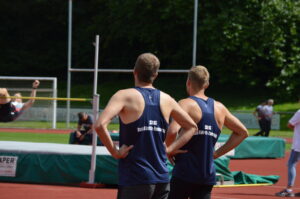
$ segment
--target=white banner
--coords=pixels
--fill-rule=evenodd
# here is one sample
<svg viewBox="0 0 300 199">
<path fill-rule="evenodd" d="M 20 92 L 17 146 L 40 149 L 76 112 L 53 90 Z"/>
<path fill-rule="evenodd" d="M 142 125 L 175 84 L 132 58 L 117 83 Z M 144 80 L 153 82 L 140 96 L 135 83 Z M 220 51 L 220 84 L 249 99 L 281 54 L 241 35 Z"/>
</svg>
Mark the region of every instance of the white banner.
<svg viewBox="0 0 300 199">
<path fill-rule="evenodd" d="M 226 143 L 224 142 L 217 142 L 215 145 L 215 151 L 223 145 Z M 235 154 L 235 149 L 232 149 L 232 150 L 228 152 L 225 154 L 223 155 L 228 156 L 234 156 Z"/>
<path fill-rule="evenodd" d="M 17 156 L 0 156 L 0 176 L 2 176 L 15 177 L 16 175 L 17 162 L 18 158 Z"/>
</svg>

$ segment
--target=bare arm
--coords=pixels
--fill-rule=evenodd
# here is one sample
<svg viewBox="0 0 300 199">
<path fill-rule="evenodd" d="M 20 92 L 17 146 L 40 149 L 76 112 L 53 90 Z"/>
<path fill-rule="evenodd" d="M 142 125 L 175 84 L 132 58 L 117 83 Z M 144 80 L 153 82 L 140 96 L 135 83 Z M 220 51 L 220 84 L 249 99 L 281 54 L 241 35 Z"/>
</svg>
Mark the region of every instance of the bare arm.
<svg viewBox="0 0 300 199">
<path fill-rule="evenodd" d="M 225 154 L 237 146 L 247 137 L 248 137 L 248 132 L 245 126 L 233 115 L 228 111 L 226 107 L 222 107 L 225 109 L 223 110 L 225 113 L 225 118 L 224 125 L 231 130 L 232 130 L 232 134 L 231 135 L 225 144 L 215 151 L 214 156 L 215 159 Z"/>
<path fill-rule="evenodd" d="M 91 125 L 91 128 L 86 132 L 89 134 L 93 133 L 93 127 Z"/>
<path fill-rule="evenodd" d="M 30 97 L 36 97 L 36 95 L 37 89 L 40 83 L 38 80 L 35 80 L 32 85 L 32 89 Z M 21 110 L 21 112 L 25 111 L 26 110 L 32 106 L 35 101 L 35 99 L 29 99 L 23 106 Z"/>
<path fill-rule="evenodd" d="M 177 133 L 178 133 L 180 129 L 180 125 L 174 120 L 173 120 L 170 125 L 168 129 L 166 138 L 165 142 L 167 146 L 169 146 L 175 141 L 177 137 Z"/>
<path fill-rule="evenodd" d="M 77 131 L 80 131 L 82 126 L 83 125 L 77 124 Z"/>
<path fill-rule="evenodd" d="M 108 128 L 107 128 L 112 119 L 121 112 L 123 108 L 125 103 L 121 92 L 119 91 L 111 98 L 108 104 L 101 114 L 96 122 L 95 127 L 95 129 L 99 137 L 102 142 L 106 147 L 113 157 L 117 159 L 126 157 L 133 146 L 129 146 L 123 145 L 119 150 L 112 140 L 109 133 Z"/>
<path fill-rule="evenodd" d="M 183 99 L 179 102 L 179 106 L 172 98 L 173 101 L 171 102 L 174 107 L 173 111 L 171 112 L 171 116 L 174 120 L 171 124 L 168 130 L 167 135 L 166 141 L 167 147 L 167 153 L 170 154 L 174 153 L 183 146 L 190 140 L 197 130 L 197 126 L 193 120 L 184 109 L 187 109 L 186 103 Z M 182 128 L 181 132 L 178 137 L 177 139 L 176 139 L 178 131 L 179 131 L 180 127 Z"/>
<path fill-rule="evenodd" d="M 294 125 L 293 125 L 290 123 L 288 123 L 287 127 L 293 130 L 294 130 Z"/>
</svg>

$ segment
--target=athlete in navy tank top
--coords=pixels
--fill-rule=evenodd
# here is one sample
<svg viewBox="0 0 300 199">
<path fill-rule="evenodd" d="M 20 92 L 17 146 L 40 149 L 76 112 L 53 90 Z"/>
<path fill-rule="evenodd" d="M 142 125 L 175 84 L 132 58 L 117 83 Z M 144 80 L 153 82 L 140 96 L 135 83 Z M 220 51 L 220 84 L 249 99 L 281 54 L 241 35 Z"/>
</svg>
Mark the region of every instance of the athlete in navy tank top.
<svg viewBox="0 0 300 199">
<path fill-rule="evenodd" d="M 187 144 L 182 147 L 186 153 L 176 155 L 175 157 L 176 163 L 170 185 L 170 191 L 168 199 L 184 199 L 188 198 L 193 199 L 210 199 L 213 186 L 216 182 L 215 175 L 214 159 L 222 156 L 235 147 L 240 143 L 248 136 L 248 132 L 244 125 L 233 115 L 229 111 L 223 104 L 212 99 L 205 95 L 205 91 L 209 85 L 209 71 L 203 66 L 194 66 L 189 70 L 186 86 L 187 92 L 190 97 L 180 100 L 179 103 L 184 110 L 188 113 L 197 124 L 198 129 L 194 134 L 192 138 Z M 229 139 L 220 147 L 214 152 L 214 147 L 223 125 L 233 131 Z M 169 146 L 171 141 L 177 137 L 179 131 L 180 136 L 180 125 L 173 121 L 172 122 L 168 130 L 168 136 L 166 140 L 166 145 Z"/>
<path fill-rule="evenodd" d="M 170 190 L 168 170 L 166 161 L 168 156 L 173 156 L 180 152 L 179 150 L 194 134 L 198 127 L 193 120 L 170 95 L 158 90 L 153 87 L 153 83 L 157 76 L 160 63 L 158 58 L 151 53 L 144 53 L 138 56 L 135 64 L 133 73 L 135 88 L 123 89 L 116 92 L 111 98 L 95 124 L 95 129 L 102 142 L 113 157 L 119 160 L 119 176 L 118 199 L 167 199 Z M 117 114 L 120 119 L 120 143 L 119 148 L 112 140 L 108 128 L 109 123 Z M 173 117 L 176 122 L 182 127 L 181 136 L 173 140 L 172 133 L 167 133 L 169 117 Z M 168 148 L 165 144 L 165 139 L 168 140 L 172 139 L 172 141 L 168 141 Z"/>
<path fill-rule="evenodd" d="M 214 148 L 216 142 L 221 132 L 219 128 L 215 119 L 214 112 L 214 101 L 212 98 L 208 98 L 206 101 L 200 98 L 193 96 L 189 97 L 196 101 L 201 109 L 202 113 L 202 118 L 197 125 L 198 126 L 198 130 L 193 137 L 182 149 L 187 150 L 187 153 L 181 154 L 176 156 L 176 163 L 172 175 L 185 181 L 200 184 L 213 185 L 216 183 L 215 176 L 215 170 L 213 158 Z"/>
<path fill-rule="evenodd" d="M 144 88 L 136 87 L 135 89 L 139 91 L 143 96 L 145 103 L 144 111 L 139 119 L 129 124 L 124 124 L 120 118 L 120 146 L 126 144 L 127 146 L 134 145 L 134 146 L 127 157 L 119 160 L 119 184 L 122 186 L 144 184 L 167 183 L 169 182 L 169 178 L 167 164 L 167 160 L 164 143 L 168 126 L 168 125 L 163 116 L 160 109 L 160 91 L 152 88 Z"/>
</svg>

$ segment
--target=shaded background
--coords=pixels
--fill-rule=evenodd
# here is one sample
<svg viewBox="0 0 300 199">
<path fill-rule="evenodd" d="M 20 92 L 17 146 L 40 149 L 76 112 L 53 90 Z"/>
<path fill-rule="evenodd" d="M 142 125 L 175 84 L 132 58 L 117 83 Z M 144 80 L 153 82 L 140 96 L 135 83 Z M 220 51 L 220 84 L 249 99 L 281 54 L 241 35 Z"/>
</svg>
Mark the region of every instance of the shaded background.
<svg viewBox="0 0 300 199">
<path fill-rule="evenodd" d="M 241 100 L 250 96 L 255 99 L 255 104 L 268 97 L 276 97 L 277 101 L 295 100 L 299 93 L 300 83 L 300 34 L 300 1 L 288 0 L 261 1 L 257 0 L 228 0 L 226 1 L 199 1 L 197 57 L 197 64 L 205 65 L 211 73 L 211 88 L 208 93 L 222 100 L 222 96 L 229 95 L 237 97 Z M 192 64 L 192 48 L 194 4 L 194 0 L 114 0 L 110 1 L 102 0 L 73 0 L 73 27 L 72 68 L 92 68 L 94 64 L 94 48 L 93 44 L 96 34 L 100 34 L 100 68 L 132 68 L 136 58 L 140 53 L 151 52 L 157 55 L 161 61 L 161 69 L 189 69 Z M 18 76 L 54 76 L 59 78 L 59 96 L 65 96 L 67 73 L 67 52 L 68 0 L 12 0 L 10 1 L 0 1 L 0 57 L 1 75 Z M 107 73 L 99 75 L 100 93 L 104 93 L 104 105 L 115 90 L 132 85 L 130 74 L 118 74 Z M 163 78 L 156 83 L 158 87 L 179 98 L 183 96 L 186 75 L 179 74 L 175 75 L 163 74 Z M 91 86 L 93 75 L 86 73 L 72 73 L 72 84 L 75 90 L 75 97 L 85 95 L 85 85 Z"/>
</svg>

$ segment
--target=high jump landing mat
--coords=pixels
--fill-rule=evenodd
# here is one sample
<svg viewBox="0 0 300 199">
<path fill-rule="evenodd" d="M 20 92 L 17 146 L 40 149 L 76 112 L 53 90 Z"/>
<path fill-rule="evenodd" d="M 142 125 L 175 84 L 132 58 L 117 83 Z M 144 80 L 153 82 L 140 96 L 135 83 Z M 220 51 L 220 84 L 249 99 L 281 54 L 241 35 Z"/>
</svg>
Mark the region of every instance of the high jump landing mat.
<svg viewBox="0 0 300 199">
<path fill-rule="evenodd" d="M 39 183 L 46 184 L 62 184 L 77 185 L 83 182 L 87 182 L 89 178 L 89 173 L 91 161 L 92 146 L 82 145 L 61 144 L 45 143 L 18 142 L 10 141 L 0 141 L 0 181 L 7 182 Z M 108 184 L 118 184 L 118 174 L 117 170 L 118 161 L 111 156 L 104 146 L 97 146 L 96 151 L 96 160 L 95 183 Z M 222 157 L 214 161 L 215 162 L 217 173 L 221 174 L 225 181 L 226 182 L 232 182 L 232 177 L 231 173 L 228 169 L 229 162 L 229 158 Z M 172 171 L 172 165 L 168 164 L 170 172 Z"/>
<path fill-rule="evenodd" d="M 229 154 L 227 155 L 231 158 L 241 159 L 246 158 L 283 158 L 285 155 L 285 140 L 281 138 L 273 137 L 267 137 L 249 136 Z M 223 135 L 221 134 L 217 142 L 216 146 L 220 146 L 226 142 L 229 137 L 229 135 Z"/>
<path fill-rule="evenodd" d="M 283 158 L 285 155 L 285 140 L 281 138 L 273 137 L 267 137 L 249 136 L 233 150 L 227 154 L 230 158 L 238 159 L 251 158 Z M 216 148 L 220 147 L 222 145 L 228 140 L 229 136 L 225 134 L 221 134 L 218 139 L 216 146 Z M 114 141 L 118 141 L 119 139 L 119 133 L 111 133 L 110 135 Z"/>
</svg>

